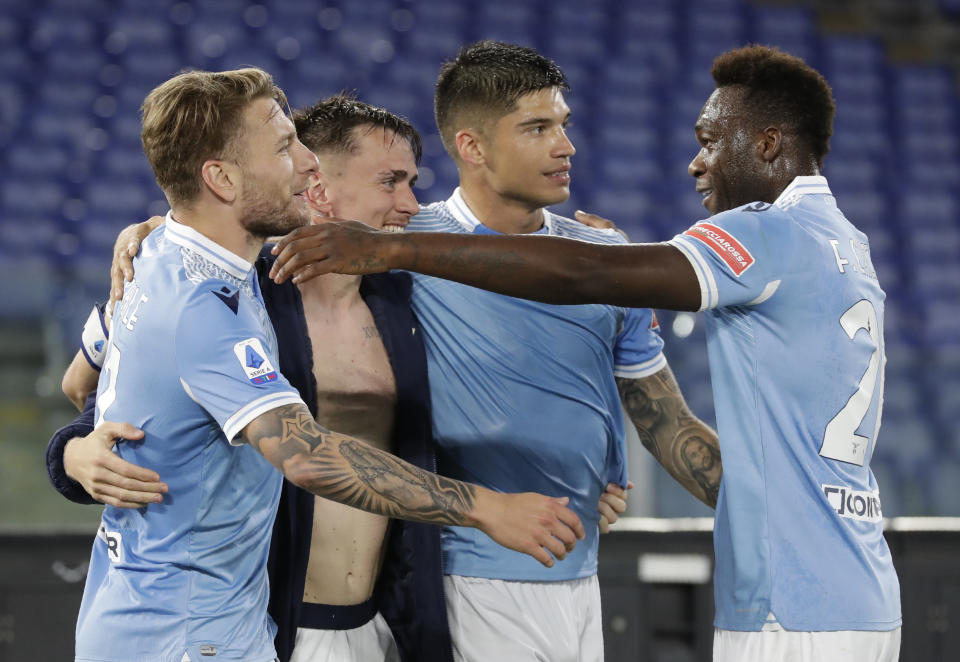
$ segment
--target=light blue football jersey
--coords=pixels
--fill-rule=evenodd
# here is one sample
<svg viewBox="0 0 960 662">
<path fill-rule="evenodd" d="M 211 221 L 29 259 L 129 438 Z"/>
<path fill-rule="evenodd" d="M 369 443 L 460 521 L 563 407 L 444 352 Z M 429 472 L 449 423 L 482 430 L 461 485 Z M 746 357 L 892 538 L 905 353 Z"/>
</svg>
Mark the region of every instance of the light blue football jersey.
<svg viewBox="0 0 960 662">
<path fill-rule="evenodd" d="M 872 265 L 867 237 L 842 215 L 824 177 L 797 177 L 773 204 L 753 203 L 700 222 L 670 241 L 690 259 L 700 283 L 724 474 L 714 523 L 716 626 L 723 629 L 754 631 L 771 625 L 799 631 L 892 630 L 901 624 L 899 584 L 882 531 L 881 503 L 877 483 L 869 467 L 881 419 L 885 361 L 883 339 L 884 296 Z"/>
<path fill-rule="evenodd" d="M 582 520 L 588 536 L 564 559 L 549 570 L 529 556 L 503 548 L 477 529 L 450 526 L 443 531 L 444 570 L 448 574 L 510 580 L 557 581 L 593 575 L 596 571 L 598 502 L 607 482 L 626 483 L 624 420 L 614 376 L 638 378 L 654 374 L 666 365 L 652 312 L 604 305 L 554 306 L 511 298 L 440 279 L 414 274 L 413 305 L 424 332 L 428 363 L 434 432 L 440 473 L 502 492 L 534 491 L 553 496 L 571 496 L 571 507 Z M 472 214 L 457 189 L 449 200 L 427 206 L 412 220 L 408 230 L 466 233 L 493 233 Z M 547 213 L 542 233 L 604 243 L 624 243 L 620 234 L 586 227 L 578 222 Z"/>
<path fill-rule="evenodd" d="M 117 444 L 120 457 L 155 470 L 171 489 L 162 502 L 134 510 L 106 507 L 94 545 L 76 631 L 76 660 L 104 662 L 177 662 L 209 660 L 264 662 L 274 659 L 274 625 L 267 615 L 268 579 L 264 568 L 283 476 L 253 447 L 228 443 L 255 417 L 278 406 L 303 402 L 298 394 L 277 371 L 277 347 L 252 265 L 168 216 L 166 223 L 148 237 L 135 261 L 136 276 L 115 311 L 107 353 L 97 390 L 96 421 L 126 421 L 145 430 L 145 440 Z"/>
</svg>

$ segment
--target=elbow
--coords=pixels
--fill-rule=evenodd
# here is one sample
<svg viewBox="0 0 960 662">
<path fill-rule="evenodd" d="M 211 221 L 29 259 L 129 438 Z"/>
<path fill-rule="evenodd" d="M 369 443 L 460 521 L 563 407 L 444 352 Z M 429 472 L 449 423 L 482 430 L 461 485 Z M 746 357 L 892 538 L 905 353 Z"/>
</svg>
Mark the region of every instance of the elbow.
<svg viewBox="0 0 960 662">
<path fill-rule="evenodd" d="M 82 411 L 88 394 L 87 392 L 80 388 L 69 379 L 69 375 L 65 375 L 61 383 L 61 389 L 64 394 L 78 410 Z"/>
</svg>

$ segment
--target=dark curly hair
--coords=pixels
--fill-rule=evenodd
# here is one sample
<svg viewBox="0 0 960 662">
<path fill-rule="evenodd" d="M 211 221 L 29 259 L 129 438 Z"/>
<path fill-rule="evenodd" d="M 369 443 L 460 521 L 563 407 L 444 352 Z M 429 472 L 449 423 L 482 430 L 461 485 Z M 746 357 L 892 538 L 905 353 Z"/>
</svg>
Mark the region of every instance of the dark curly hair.
<svg viewBox="0 0 960 662">
<path fill-rule="evenodd" d="M 786 125 L 802 139 L 820 166 L 829 151 L 829 141 L 832 134 L 835 105 L 830 87 L 822 75 L 801 59 L 771 47 L 760 45 L 751 45 L 724 53 L 714 60 L 711 72 L 718 88 L 728 86 L 742 86 L 745 90 L 743 102 L 748 115 L 757 123 L 769 122 Z"/>
<path fill-rule="evenodd" d="M 471 126 L 481 131 L 487 122 L 494 121 L 516 110 L 519 98 L 529 93 L 552 87 L 569 90 L 569 85 L 561 69 L 552 61 L 527 47 L 489 40 L 484 40 L 462 47 L 454 59 L 443 64 L 436 84 L 435 95 L 435 117 L 444 146 L 453 158 L 458 159 L 455 137 L 458 130 Z"/>
<path fill-rule="evenodd" d="M 422 154 L 421 136 L 407 120 L 382 108 L 373 106 L 358 100 L 351 94 L 343 92 L 320 101 L 313 106 L 295 111 L 292 117 L 300 141 L 314 153 L 354 153 L 357 147 L 353 129 L 357 127 L 379 128 L 392 131 L 395 135 L 408 141 L 414 154 L 415 161 L 419 165 Z"/>
</svg>

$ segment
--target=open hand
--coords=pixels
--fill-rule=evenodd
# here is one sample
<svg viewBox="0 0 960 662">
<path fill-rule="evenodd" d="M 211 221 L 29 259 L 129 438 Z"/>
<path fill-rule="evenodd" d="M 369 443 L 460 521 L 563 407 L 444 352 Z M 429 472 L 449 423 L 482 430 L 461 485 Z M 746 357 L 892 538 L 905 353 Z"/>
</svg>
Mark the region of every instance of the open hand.
<svg viewBox="0 0 960 662">
<path fill-rule="evenodd" d="M 110 298 L 107 308 L 107 314 L 112 314 L 114 304 L 122 298 L 125 282 L 133 280 L 134 272 L 132 261 L 139 251 L 140 246 L 145 238 L 164 221 L 163 217 L 155 216 L 146 221 L 130 225 L 123 229 L 118 236 L 114 246 L 113 258 L 110 271 L 111 283 Z"/>
<path fill-rule="evenodd" d="M 164 493 L 168 491 L 168 485 L 162 482 L 156 472 L 139 467 L 121 458 L 111 450 L 119 440 L 138 440 L 144 437 L 143 431 L 127 423 L 105 422 L 87 436 L 70 439 L 64 449 L 64 468 L 69 477 L 80 484 L 90 496 L 98 501 L 120 508 L 137 508 L 162 501 Z"/>
<path fill-rule="evenodd" d="M 584 528 L 578 516 L 568 508 L 569 497 L 555 498 L 533 493 L 507 494 L 491 492 L 497 502 L 491 510 L 490 520 L 480 523 L 480 528 L 498 543 L 513 550 L 528 554 L 548 568 L 554 565 L 554 558 L 561 560 L 575 547 L 577 540 L 585 538 Z"/>
<path fill-rule="evenodd" d="M 279 240 L 272 251 L 277 258 L 268 276 L 279 284 L 291 277 L 297 284 L 327 273 L 366 274 L 386 271 L 389 267 L 377 253 L 394 234 L 377 231 L 359 221 L 344 221 L 335 219 L 318 224 L 298 228 Z"/>
</svg>

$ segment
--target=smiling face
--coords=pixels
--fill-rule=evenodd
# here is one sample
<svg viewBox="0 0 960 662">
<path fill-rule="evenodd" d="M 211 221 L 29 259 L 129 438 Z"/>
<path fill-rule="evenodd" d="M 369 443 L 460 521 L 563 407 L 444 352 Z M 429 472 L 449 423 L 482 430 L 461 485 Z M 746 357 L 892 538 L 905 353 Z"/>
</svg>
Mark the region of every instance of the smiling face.
<svg viewBox="0 0 960 662">
<path fill-rule="evenodd" d="M 712 93 L 701 112 L 695 127 L 696 136 L 701 148 L 688 167 L 688 171 L 696 180 L 696 191 L 704 196 L 703 204 L 712 215 L 752 202 L 765 199 L 765 177 L 761 167 L 763 163 L 758 155 L 756 141 L 742 110 L 742 91 L 734 86 L 718 88 Z"/>
<path fill-rule="evenodd" d="M 402 231 L 419 209 L 413 189 L 418 173 L 414 154 L 409 141 L 390 130 L 369 125 L 352 128 L 355 150 L 348 154 L 337 152 L 320 155 L 320 166 L 331 215 L 340 218 L 358 220 L 377 229 L 395 232 Z"/>
<path fill-rule="evenodd" d="M 523 203 L 531 209 L 537 209 L 566 201 L 569 196 L 571 158 L 576 152 L 565 131 L 571 115 L 560 88 L 551 87 L 529 93 L 519 98 L 516 110 L 502 117 L 483 132 L 483 141 L 486 183 L 501 197 Z"/>
<path fill-rule="evenodd" d="M 316 174 L 316 158 L 297 138 L 293 124 L 274 99 L 260 98 L 253 101 L 245 110 L 241 130 L 232 147 L 237 159 L 241 183 L 238 201 L 241 225 L 253 236 L 264 237 L 284 234 L 307 223 L 310 217 L 307 201 L 302 194 L 307 188 L 310 178 Z"/>
</svg>

